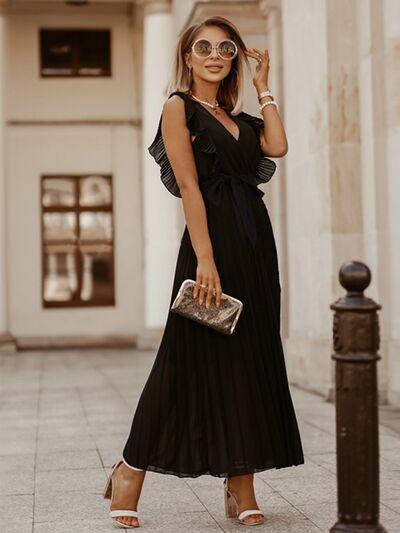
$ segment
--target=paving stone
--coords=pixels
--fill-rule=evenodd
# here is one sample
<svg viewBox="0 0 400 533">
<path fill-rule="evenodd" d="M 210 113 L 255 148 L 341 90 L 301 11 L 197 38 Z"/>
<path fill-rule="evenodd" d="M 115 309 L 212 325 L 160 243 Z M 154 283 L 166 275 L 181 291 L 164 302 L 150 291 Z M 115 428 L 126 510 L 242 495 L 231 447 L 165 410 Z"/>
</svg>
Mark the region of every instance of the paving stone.
<svg viewBox="0 0 400 533">
<path fill-rule="evenodd" d="M 84 418 L 80 420 L 68 423 L 62 422 L 55 424 L 40 424 L 38 431 L 38 439 L 41 441 L 51 438 L 55 439 L 60 438 L 66 438 L 80 436 L 90 437 L 91 435 L 89 427 Z"/>
<path fill-rule="evenodd" d="M 386 450 L 381 450 L 381 457 L 385 459 L 388 462 L 400 468 L 400 452 L 396 449 L 384 449 Z"/>
<path fill-rule="evenodd" d="M 335 441 L 332 435 L 312 425 L 306 423 L 300 424 L 299 422 L 299 429 L 301 436 L 304 450 L 305 454 L 335 452 Z"/>
<path fill-rule="evenodd" d="M 31 411 L 23 410 L 19 410 L 13 413 L 7 412 L 0 413 L 0 427 L 3 433 L 6 432 L 12 432 L 15 428 L 15 430 L 26 429 L 36 429 L 39 425 L 39 421 L 37 417 L 37 409 L 32 409 Z"/>
<path fill-rule="evenodd" d="M 17 428 L 7 429 L 6 431 L 2 431 L 0 438 L 0 455 L 28 454 L 36 451 L 37 428 L 33 427 L 28 428 Z"/>
<path fill-rule="evenodd" d="M 75 469 L 81 469 L 100 468 L 102 465 L 99 455 L 96 449 L 90 450 L 67 451 L 55 452 L 38 453 L 37 457 L 36 468 L 38 472 L 45 471 Z"/>
<path fill-rule="evenodd" d="M 138 507 L 138 509 L 151 509 L 154 514 L 162 514 L 168 510 L 175 509 L 185 509 L 186 512 L 197 511 L 205 511 L 205 506 L 198 498 L 190 488 L 184 483 L 182 483 L 175 487 L 169 487 L 167 491 L 154 490 L 158 487 L 150 487 L 148 484 L 144 483 Z"/>
<path fill-rule="evenodd" d="M 27 454 L 3 455 L 5 456 L 0 455 L 0 476 L 4 473 L 11 472 L 21 469 L 32 472 L 33 474 L 35 463 L 35 453 L 31 453 Z"/>
<path fill-rule="evenodd" d="M 54 493 L 59 492 L 63 493 L 75 491 L 81 492 L 84 491 L 101 494 L 103 490 L 106 478 L 103 468 L 95 468 L 93 469 L 61 470 L 43 471 L 37 472 L 35 485 L 36 489 L 36 493 Z"/>
<path fill-rule="evenodd" d="M 256 474 L 267 482 L 273 479 L 290 479 L 303 478 L 308 477 L 314 475 L 328 475 L 325 468 L 317 464 L 307 456 L 305 456 L 305 463 L 301 465 L 278 469 L 270 469 Z"/>
<path fill-rule="evenodd" d="M 214 489 L 209 489 L 205 488 L 195 488 L 194 491 L 207 510 L 220 522 L 225 520 L 224 497 L 223 488 L 219 487 Z M 292 507 L 290 503 L 278 493 L 265 484 L 262 486 L 255 484 L 257 502 L 260 510 L 266 513 L 272 510 L 277 510 L 283 508 Z"/>
<path fill-rule="evenodd" d="M 298 507 L 298 509 L 306 515 L 310 520 L 324 531 L 328 531 L 337 521 L 337 505 L 332 503 L 327 504 L 315 504 Z M 390 532 L 400 531 L 400 515 L 395 512 L 384 505 L 381 505 L 380 510 L 380 523 Z"/>
<path fill-rule="evenodd" d="M 83 520 L 88 521 L 93 519 L 98 520 L 107 515 L 109 508 L 109 501 L 96 494 L 85 492 L 76 492 L 54 493 L 43 492 L 37 494 L 35 498 L 34 522 L 47 522 L 70 521 L 72 517 L 76 521 Z"/>
<path fill-rule="evenodd" d="M 11 520 L 4 520 L 0 519 L 0 529 L 1 533 L 32 533 L 32 519 L 27 520 L 23 520 L 14 518 Z"/>
<path fill-rule="evenodd" d="M 383 434 L 384 435 L 380 435 L 380 440 L 379 445 L 382 452 L 382 453 L 387 450 L 390 450 L 397 451 L 400 456 L 400 441 L 398 436 Z"/>
<path fill-rule="evenodd" d="M 96 444 L 100 448 L 107 448 L 118 447 L 118 446 L 122 449 L 124 446 L 129 434 L 129 428 L 125 427 L 124 431 L 120 431 L 117 433 L 113 433 L 109 434 L 108 432 L 102 435 L 91 435 L 92 439 Z"/>
<path fill-rule="evenodd" d="M 33 533 L 110 533 L 118 530 L 112 525 L 111 518 L 107 519 L 96 519 L 92 518 L 90 521 L 86 519 L 78 521 L 74 521 L 70 520 L 66 521 L 56 521 L 35 523 Z M 121 533 L 125 529 L 120 529 Z"/>
<path fill-rule="evenodd" d="M 0 496 L 0 512 L 1 520 L 5 522 L 8 521 L 13 521 L 16 517 L 18 521 L 23 521 L 28 520 L 32 521 L 33 517 L 33 493 L 29 494 L 19 495 L 4 495 Z"/>
<path fill-rule="evenodd" d="M 392 533 L 400 531 L 400 512 L 392 509 L 384 504 L 382 504 L 380 508 L 380 523 L 388 532 Z"/>
<path fill-rule="evenodd" d="M 289 533 L 320 533 L 321 529 L 317 526 L 300 511 L 289 505 L 288 505 L 277 508 L 270 507 L 269 511 L 262 508 L 265 513 L 266 519 L 264 524 L 256 526 L 258 532 Z M 237 531 L 243 533 L 243 526 L 233 519 L 222 517 L 218 517 L 218 522 L 225 531 L 230 532 Z"/>
<path fill-rule="evenodd" d="M 383 505 L 400 515 L 400 501 L 395 499 L 389 499 L 382 501 Z"/>
<path fill-rule="evenodd" d="M 48 452 L 67 451 L 92 450 L 96 447 L 90 435 L 81 435 L 77 434 L 69 437 L 51 437 L 47 436 L 43 437 L 39 437 L 37 447 L 38 453 Z"/>
<path fill-rule="evenodd" d="M 306 455 L 306 459 L 313 462 L 318 466 L 323 468 L 335 475 L 336 475 L 336 453 L 325 453 L 321 454 L 312 454 Z"/>
<path fill-rule="evenodd" d="M 380 423 L 390 429 L 395 430 L 399 435 L 400 431 L 400 409 L 392 406 L 383 406 L 380 410 L 379 419 L 380 417 Z"/>
<path fill-rule="evenodd" d="M 90 427 L 101 427 L 103 431 L 103 435 L 105 433 L 104 428 L 107 427 L 107 431 L 110 425 L 117 423 L 125 424 L 129 430 L 132 420 L 134 411 L 130 412 L 127 411 L 123 413 L 119 412 L 113 413 L 93 413 L 87 415 L 87 420 Z"/>
<path fill-rule="evenodd" d="M 93 533 L 116 531 L 117 527 L 108 515 L 110 501 L 102 498 L 104 483 L 112 465 L 121 456 L 140 394 L 154 361 L 154 351 L 110 350 L 81 350 L 25 353 L 20 356 L 0 356 L 2 369 L 0 388 L 0 424 L 3 430 L 0 440 L 0 533 Z M 311 533 L 328 530 L 336 520 L 336 493 L 335 412 L 334 405 L 313 394 L 291 387 L 305 453 L 305 464 L 294 467 L 265 470 L 254 475 L 257 503 L 266 514 L 268 520 L 256 530 L 278 533 Z M 223 478 L 205 475 L 193 479 L 148 471 L 138 508 L 142 526 L 148 531 L 184 532 L 223 531 L 243 531 L 243 526 L 225 516 L 223 486 Z M 380 431 L 381 471 L 381 521 L 388 531 L 400 531 L 400 437 L 394 411 L 380 418 L 385 422 Z M 36 457 L 36 487 L 34 464 Z"/>
<path fill-rule="evenodd" d="M 392 470 L 386 470 L 383 476 L 381 471 L 380 482 L 380 496 L 382 500 L 391 500 L 395 499 L 400 501 L 400 467 Z"/>
<path fill-rule="evenodd" d="M 34 490 L 34 464 L 35 457 L 33 453 L 32 454 L 10 455 L 0 456 L 0 477 L 1 481 L 0 488 L 0 495 L 10 495 L 33 494 Z"/>
<path fill-rule="evenodd" d="M 336 481 L 333 476 L 321 475 L 313 475 L 306 478 L 272 479 L 267 483 L 282 495 L 293 505 L 300 505 L 310 503 L 327 503 L 336 501 Z"/>
<path fill-rule="evenodd" d="M 150 510 L 141 512 L 139 516 L 139 522 L 143 530 L 149 531 L 169 533 L 176 533 L 179 531 L 194 533 L 201 533 L 211 531 L 217 531 L 221 532 L 221 528 L 212 516 L 206 511 L 195 511 L 187 512 L 183 510 L 177 513 L 173 511 L 158 513 L 154 513 Z"/>
</svg>

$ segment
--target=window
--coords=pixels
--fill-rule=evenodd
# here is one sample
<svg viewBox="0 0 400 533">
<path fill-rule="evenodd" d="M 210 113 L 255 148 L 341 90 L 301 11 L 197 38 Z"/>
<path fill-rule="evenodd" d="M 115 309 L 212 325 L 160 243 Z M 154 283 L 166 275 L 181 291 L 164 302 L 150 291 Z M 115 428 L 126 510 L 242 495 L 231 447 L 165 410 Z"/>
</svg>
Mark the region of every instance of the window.
<svg viewBox="0 0 400 533">
<path fill-rule="evenodd" d="M 114 246 L 112 176 L 102 175 L 63 176 L 47 175 L 41 177 L 42 256 L 42 301 L 44 307 L 69 307 L 103 305 L 115 305 L 114 284 Z"/>
<path fill-rule="evenodd" d="M 87 30 L 40 29 L 40 38 L 41 72 L 41 77 L 88 77 L 111 76 L 110 30 L 99 30 L 99 29 Z"/>
</svg>

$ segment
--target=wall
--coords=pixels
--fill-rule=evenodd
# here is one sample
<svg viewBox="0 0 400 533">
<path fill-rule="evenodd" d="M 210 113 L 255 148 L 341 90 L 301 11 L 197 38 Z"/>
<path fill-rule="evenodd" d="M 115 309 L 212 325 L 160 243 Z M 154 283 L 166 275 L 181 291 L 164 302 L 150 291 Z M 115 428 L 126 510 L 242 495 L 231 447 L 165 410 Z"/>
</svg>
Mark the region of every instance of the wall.
<svg viewBox="0 0 400 533">
<path fill-rule="evenodd" d="M 383 306 L 380 314 L 381 358 L 378 371 L 380 401 L 400 405 L 400 365 L 398 356 L 400 333 L 400 294 L 398 273 L 400 269 L 398 200 L 400 196 L 398 173 L 400 166 L 400 78 L 400 4 L 393 1 L 370 1 L 347 2 L 343 0 L 309 1 L 305 10 L 303 3 L 285 0 L 283 7 L 284 85 L 286 113 L 285 123 L 291 147 L 287 157 L 287 221 L 290 304 L 289 309 L 289 333 L 285 340 L 291 377 L 293 382 L 328 396 L 332 394 L 333 375 L 331 362 L 332 314 L 328 305 L 345 292 L 338 282 L 338 271 L 342 263 L 348 260 L 361 260 L 371 268 L 372 281 L 365 293 Z"/>
<path fill-rule="evenodd" d="M 8 49 L 12 51 L 9 55 L 7 93 L 7 118 L 14 120 L 43 120 L 102 119 L 107 120 L 132 118 L 137 111 L 134 107 L 135 100 L 132 93 L 133 83 L 133 50 L 129 48 L 130 38 L 128 17 L 120 15 L 113 16 L 97 15 L 28 15 L 16 14 L 10 16 L 9 24 Z M 40 28 L 53 28 L 51 27 L 98 28 L 110 28 L 112 36 L 112 78 L 73 78 L 45 79 L 39 77 L 39 66 L 38 33 Z"/>
<path fill-rule="evenodd" d="M 96 335 L 134 334 L 142 328 L 142 236 L 140 170 L 141 133 L 134 91 L 134 53 L 128 15 L 46 15 L 42 13 L 37 15 L 10 14 L 7 42 L 8 56 L 6 98 L 6 118 L 8 122 L 6 135 L 9 292 L 9 314 L 12 334 L 19 336 Z M 78 309 L 41 309 L 41 263 L 39 182 L 41 173 L 78 173 L 112 173 L 114 178 L 115 222 L 116 306 Z M 39 58 L 37 40 L 39 27 L 110 27 L 112 31 L 112 60 L 113 74 L 111 78 L 89 79 L 41 79 L 38 74 Z"/>
</svg>

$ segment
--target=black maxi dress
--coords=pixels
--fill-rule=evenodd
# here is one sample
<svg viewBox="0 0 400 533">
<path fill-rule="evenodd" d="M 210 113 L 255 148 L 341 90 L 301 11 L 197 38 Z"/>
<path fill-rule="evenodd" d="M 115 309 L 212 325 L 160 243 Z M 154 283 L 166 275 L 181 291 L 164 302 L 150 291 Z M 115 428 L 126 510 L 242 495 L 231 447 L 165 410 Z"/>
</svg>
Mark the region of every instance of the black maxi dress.
<svg viewBox="0 0 400 533">
<path fill-rule="evenodd" d="M 253 473 L 268 469 L 288 467 L 304 463 L 302 445 L 288 383 L 280 332 L 280 301 L 281 291 L 276 247 L 268 211 L 262 198 L 263 193 L 256 185 L 270 180 L 275 170 L 275 163 L 263 155 L 258 137 L 264 121 L 244 112 L 232 117 L 241 132 L 237 140 L 204 106 L 181 91 L 174 91 L 185 101 L 186 123 L 194 139 L 192 143 L 199 181 L 206 208 L 208 228 L 223 292 L 239 298 L 245 304 L 232 336 L 226 336 L 205 326 L 169 311 L 163 335 L 153 365 L 139 399 L 122 457 L 130 467 L 184 477 L 195 477 L 205 474 L 221 477 Z M 170 305 L 184 279 L 196 279 L 197 260 L 186 225 L 182 236 L 175 270 Z M 148 150 L 161 168 L 161 180 L 171 193 L 179 197 L 179 190 L 163 144 L 160 118 L 157 133 Z"/>
</svg>

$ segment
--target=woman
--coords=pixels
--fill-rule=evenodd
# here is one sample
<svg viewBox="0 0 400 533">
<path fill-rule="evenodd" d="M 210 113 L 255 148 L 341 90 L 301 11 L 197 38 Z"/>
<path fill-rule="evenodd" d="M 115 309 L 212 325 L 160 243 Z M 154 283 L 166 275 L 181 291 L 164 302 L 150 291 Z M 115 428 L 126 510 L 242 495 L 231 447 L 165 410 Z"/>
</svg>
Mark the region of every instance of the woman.
<svg viewBox="0 0 400 533">
<path fill-rule="evenodd" d="M 271 468 L 280 468 L 302 464 L 304 460 L 301 442 L 288 384 L 280 334 L 280 284 L 276 249 L 268 212 L 257 184 L 268 181 L 275 170 L 275 163 L 266 156 L 281 157 L 287 153 L 287 142 L 276 104 L 268 90 L 269 55 L 267 50 L 246 49 L 237 29 L 223 17 L 214 17 L 187 29 L 178 42 L 174 79 L 170 85 L 155 139 L 148 149 L 161 168 L 161 179 L 169 191 L 182 199 L 186 223 L 179 250 L 171 298 L 172 303 L 183 280 L 189 278 L 197 280 L 193 296 L 208 308 L 212 300 L 219 307 L 222 291 L 243 301 L 243 310 L 233 335 L 227 336 L 170 311 L 156 358 L 138 403 L 130 433 L 120 460 L 114 464 L 103 495 L 111 499 L 111 515 L 123 527 L 139 527 L 137 507 L 146 470 L 184 477 L 194 477 L 205 474 L 223 477 L 226 514 L 248 525 L 261 524 L 265 519 L 256 502 L 253 484 L 254 473 Z M 262 119 L 241 111 L 244 63 L 249 64 L 249 57 L 258 62 L 253 79 L 254 86 L 259 96 Z"/>
</svg>

